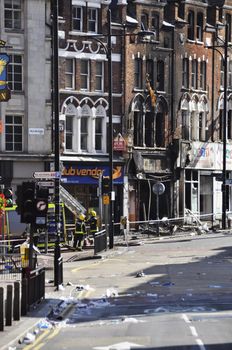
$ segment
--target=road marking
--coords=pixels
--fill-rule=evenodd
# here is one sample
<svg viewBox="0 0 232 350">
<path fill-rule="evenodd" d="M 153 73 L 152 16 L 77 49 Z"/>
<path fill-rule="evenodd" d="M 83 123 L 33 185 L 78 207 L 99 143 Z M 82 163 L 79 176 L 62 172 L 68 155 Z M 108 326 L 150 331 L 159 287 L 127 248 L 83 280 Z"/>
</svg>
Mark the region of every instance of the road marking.
<svg viewBox="0 0 232 350">
<path fill-rule="evenodd" d="M 194 326 L 190 326 L 190 328 L 191 332 L 194 337 L 198 337 L 198 335 L 195 327 Z"/>
<path fill-rule="evenodd" d="M 187 323 L 191 323 L 191 322 L 186 314 L 182 314 L 182 316 L 183 320 Z"/>
<path fill-rule="evenodd" d="M 44 330 L 42 334 L 39 335 L 35 341 L 31 344 L 25 347 L 24 349 L 28 350 L 30 349 L 34 349 L 36 344 L 37 344 L 44 338 L 45 338 L 50 331 L 51 330 Z"/>
<path fill-rule="evenodd" d="M 206 349 L 202 341 L 200 340 L 202 339 L 196 339 L 196 342 L 200 348 L 200 350 L 206 350 Z"/>
<path fill-rule="evenodd" d="M 72 272 L 76 272 L 84 269 L 88 269 L 89 267 L 96 266 L 102 263 L 104 263 L 108 261 L 119 261 L 123 259 L 112 259 L 114 258 L 110 259 L 110 258 L 108 259 L 104 259 L 100 260 L 97 262 L 92 263 L 87 265 L 76 268 L 71 270 Z"/>
<path fill-rule="evenodd" d="M 59 327 L 55 328 L 51 334 L 46 338 L 48 339 L 52 339 L 53 338 L 60 332 L 61 328 L 57 328 Z"/>
</svg>

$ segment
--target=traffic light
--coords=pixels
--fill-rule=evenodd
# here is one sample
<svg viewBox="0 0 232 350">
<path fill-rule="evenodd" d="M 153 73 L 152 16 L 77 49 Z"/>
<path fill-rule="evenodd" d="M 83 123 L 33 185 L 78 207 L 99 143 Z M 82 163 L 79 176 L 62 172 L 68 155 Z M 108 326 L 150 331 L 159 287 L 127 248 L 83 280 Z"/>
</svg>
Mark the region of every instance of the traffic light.
<svg viewBox="0 0 232 350">
<path fill-rule="evenodd" d="M 102 181 L 102 194 L 109 194 L 110 190 L 110 181 L 109 177 L 107 177 L 103 176 Z"/>
<path fill-rule="evenodd" d="M 22 185 L 22 198 L 21 217 L 21 222 L 26 223 L 35 223 L 35 183 L 33 182 L 23 182 Z"/>
<path fill-rule="evenodd" d="M 48 200 L 49 192 L 48 188 L 39 188 L 39 186 L 36 190 L 35 209 L 35 223 L 40 226 L 46 225 L 47 219 L 46 221 L 47 216 L 48 206 Z"/>
<path fill-rule="evenodd" d="M 4 189 L 4 192 L 6 207 L 12 207 L 13 205 L 13 192 L 11 188 L 8 188 Z"/>
</svg>

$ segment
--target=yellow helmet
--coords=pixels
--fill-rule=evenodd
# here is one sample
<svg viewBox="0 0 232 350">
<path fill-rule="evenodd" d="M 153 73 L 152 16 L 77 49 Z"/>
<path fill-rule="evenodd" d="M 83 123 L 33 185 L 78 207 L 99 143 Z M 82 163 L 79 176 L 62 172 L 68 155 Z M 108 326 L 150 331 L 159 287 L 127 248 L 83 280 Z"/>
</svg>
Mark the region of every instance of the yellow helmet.
<svg viewBox="0 0 232 350">
<path fill-rule="evenodd" d="M 96 215 L 96 211 L 92 210 L 90 214 L 95 217 Z"/>
<path fill-rule="evenodd" d="M 79 218 L 82 222 L 83 220 L 84 222 L 85 216 L 82 212 L 79 216 Z"/>
</svg>

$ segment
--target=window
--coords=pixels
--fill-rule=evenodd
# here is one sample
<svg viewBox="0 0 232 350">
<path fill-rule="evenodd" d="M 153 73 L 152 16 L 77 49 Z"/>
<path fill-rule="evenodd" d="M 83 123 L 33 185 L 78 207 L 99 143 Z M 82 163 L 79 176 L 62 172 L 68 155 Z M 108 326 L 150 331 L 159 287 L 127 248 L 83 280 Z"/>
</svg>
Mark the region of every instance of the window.
<svg viewBox="0 0 232 350">
<path fill-rule="evenodd" d="M 74 89 L 75 87 L 75 78 L 74 59 L 66 59 L 65 64 L 65 88 L 70 89 Z"/>
<path fill-rule="evenodd" d="M 159 15 L 155 13 L 152 14 L 151 22 L 152 28 L 151 28 L 153 32 L 154 30 L 154 40 L 157 40 L 158 42 L 159 38 Z"/>
<path fill-rule="evenodd" d="M 189 62 L 188 58 L 184 58 L 183 60 L 182 67 L 182 86 L 186 88 L 189 88 Z"/>
<path fill-rule="evenodd" d="M 191 85 L 193 89 L 197 89 L 198 73 L 198 62 L 195 58 L 193 61 L 192 59 L 192 66 L 191 64 L 192 69 L 191 74 Z"/>
<path fill-rule="evenodd" d="M 188 15 L 188 29 L 187 38 L 190 40 L 194 40 L 194 13 L 193 11 L 190 11 Z"/>
<path fill-rule="evenodd" d="M 22 56 L 20 55 L 10 55 L 10 62 L 8 66 L 8 82 L 9 88 L 13 91 L 22 91 L 23 89 L 23 85 L 22 66 Z"/>
<path fill-rule="evenodd" d="M 226 16 L 226 22 L 228 25 L 228 42 L 231 42 L 231 33 L 232 32 L 231 28 L 232 30 L 231 25 L 231 15 L 227 13 Z"/>
<path fill-rule="evenodd" d="M 98 151 L 102 151 L 102 147 L 103 133 L 103 118 L 98 116 L 97 116 L 95 120 L 95 150 Z"/>
<path fill-rule="evenodd" d="M 182 138 L 186 140 L 190 140 L 191 130 L 191 117 L 190 112 L 186 110 L 182 110 Z"/>
<path fill-rule="evenodd" d="M 144 13 L 144 14 L 141 15 L 141 28 L 142 32 L 144 30 L 148 30 L 148 15 Z"/>
<path fill-rule="evenodd" d="M 21 0 L 5 0 L 4 3 L 5 24 L 5 28 L 8 29 L 15 29 L 17 30 L 22 28 L 21 17 L 22 17 Z"/>
<path fill-rule="evenodd" d="M 103 91 L 103 62 L 96 62 L 96 70 L 95 89 L 97 91 Z"/>
<path fill-rule="evenodd" d="M 229 110 L 228 113 L 228 139 L 231 140 L 232 140 L 232 110 Z"/>
<path fill-rule="evenodd" d="M 83 17 L 82 13 L 82 9 L 81 7 L 73 6 L 72 9 L 72 29 L 78 31 L 82 31 L 83 22 L 82 17 Z"/>
<path fill-rule="evenodd" d="M 140 58 L 136 58 L 135 61 L 135 88 L 143 89 L 142 88 L 142 59 Z"/>
<path fill-rule="evenodd" d="M 66 116 L 66 120 L 65 135 L 65 148 L 68 150 L 72 150 L 73 148 L 73 116 Z"/>
<path fill-rule="evenodd" d="M 224 61 L 225 60 L 221 59 L 220 70 L 220 87 L 223 88 L 224 86 Z"/>
<path fill-rule="evenodd" d="M 22 116 L 12 115 L 6 115 L 5 120 L 5 147 L 6 151 L 16 151 L 21 152 L 22 150 L 22 145 L 23 139 L 22 141 L 23 134 L 22 136 L 23 129 L 22 120 Z"/>
<path fill-rule="evenodd" d="M 206 63 L 205 61 L 201 61 L 200 66 L 200 75 L 199 84 L 200 89 L 205 90 L 206 90 Z"/>
<path fill-rule="evenodd" d="M 149 80 L 152 88 L 154 88 L 153 69 L 153 60 L 147 60 L 146 63 L 146 76 Z"/>
<path fill-rule="evenodd" d="M 155 140 L 154 139 L 155 135 L 154 134 L 154 113 L 152 112 L 147 111 L 145 115 L 145 145 L 148 147 L 154 147 Z M 157 118 L 156 119 L 157 121 Z"/>
<path fill-rule="evenodd" d="M 88 149 L 88 118 L 87 116 L 82 116 L 81 119 L 81 144 L 80 146 L 82 151 L 87 151 Z"/>
<path fill-rule="evenodd" d="M 159 61 L 161 60 L 157 61 L 157 90 L 162 91 L 164 91 L 164 61 Z"/>
<path fill-rule="evenodd" d="M 97 10 L 98 9 L 90 8 L 88 10 L 88 31 L 91 32 L 97 32 Z"/>
<path fill-rule="evenodd" d="M 197 13 L 197 40 L 203 42 L 203 13 Z"/>
<path fill-rule="evenodd" d="M 90 77 L 89 66 L 90 68 L 89 61 L 87 60 L 81 60 L 81 74 L 81 90 L 89 90 L 89 83 Z"/>
<path fill-rule="evenodd" d="M 232 62 L 231 59 L 228 63 L 228 80 L 227 84 L 228 82 L 228 86 L 231 90 L 232 88 Z"/>
<path fill-rule="evenodd" d="M 206 139 L 207 125 L 207 115 L 205 111 L 204 112 L 200 112 L 199 115 L 199 139 L 200 141 L 204 141 L 205 143 Z"/>
</svg>

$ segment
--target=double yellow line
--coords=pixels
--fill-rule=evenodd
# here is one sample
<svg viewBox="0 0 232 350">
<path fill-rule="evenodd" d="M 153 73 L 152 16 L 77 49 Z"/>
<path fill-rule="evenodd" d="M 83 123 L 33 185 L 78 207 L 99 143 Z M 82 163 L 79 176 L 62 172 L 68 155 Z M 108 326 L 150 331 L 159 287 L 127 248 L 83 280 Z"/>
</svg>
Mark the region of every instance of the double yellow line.
<svg viewBox="0 0 232 350">
<path fill-rule="evenodd" d="M 32 350 L 38 350 L 40 349 L 47 344 L 47 341 L 53 338 L 59 333 L 61 328 L 57 327 L 52 329 L 47 329 L 43 331 L 40 335 L 38 335 L 36 339 L 33 343 L 34 344 L 27 345 L 27 346 L 23 348 L 26 350 L 34 349 Z M 43 342 L 40 341 L 44 340 L 43 341 Z"/>
</svg>

